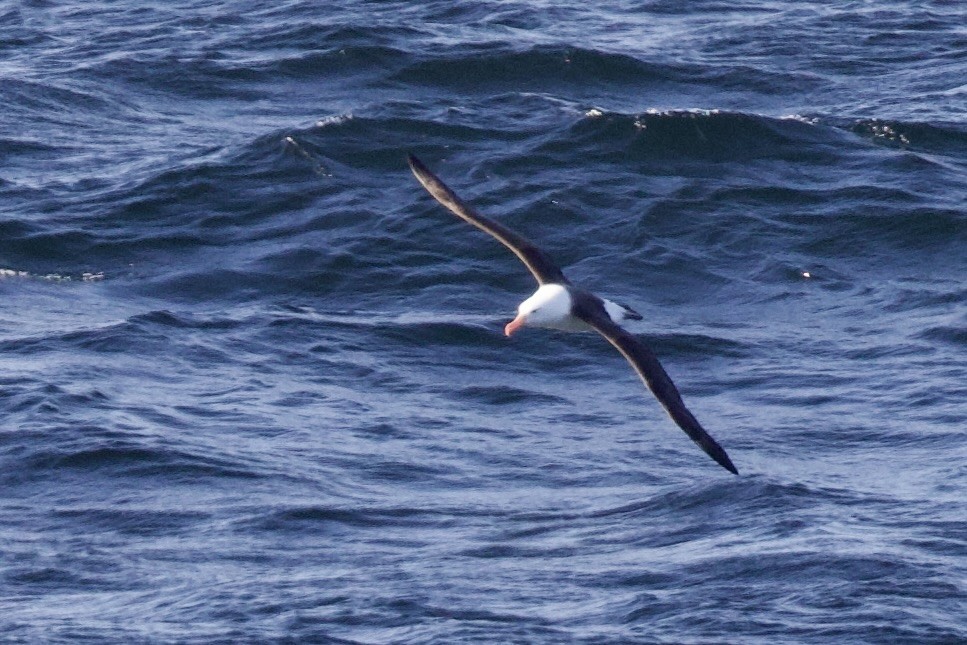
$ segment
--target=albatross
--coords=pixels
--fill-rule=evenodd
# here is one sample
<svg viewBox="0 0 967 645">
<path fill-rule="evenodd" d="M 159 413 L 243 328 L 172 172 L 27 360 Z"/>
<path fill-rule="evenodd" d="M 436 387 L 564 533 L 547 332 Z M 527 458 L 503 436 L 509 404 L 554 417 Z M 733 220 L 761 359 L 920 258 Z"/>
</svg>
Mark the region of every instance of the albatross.
<svg viewBox="0 0 967 645">
<path fill-rule="evenodd" d="M 417 179 L 433 198 L 457 216 L 494 237 L 518 257 L 537 280 L 538 290 L 518 306 L 516 317 L 505 326 L 504 333 L 508 337 L 525 326 L 571 331 L 596 331 L 622 354 L 674 421 L 703 451 L 724 468 L 737 475 L 738 471 L 725 451 L 705 430 L 685 405 L 677 388 L 653 352 L 622 325 L 630 320 L 641 320 L 642 316 L 630 308 L 600 297 L 571 283 L 556 264 L 551 261 L 546 253 L 517 233 L 478 212 L 462 200 L 415 156 L 409 154 L 408 163 Z"/>
</svg>

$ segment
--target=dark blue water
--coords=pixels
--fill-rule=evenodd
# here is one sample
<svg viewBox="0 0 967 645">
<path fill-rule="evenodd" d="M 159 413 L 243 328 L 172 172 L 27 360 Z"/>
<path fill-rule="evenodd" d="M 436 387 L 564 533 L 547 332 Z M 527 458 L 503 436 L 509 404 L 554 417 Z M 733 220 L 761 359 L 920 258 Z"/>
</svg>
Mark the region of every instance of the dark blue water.
<svg viewBox="0 0 967 645">
<path fill-rule="evenodd" d="M 701 643 L 958 643 L 967 640 L 967 38 L 960 2 L 276 2 L 37 2 L 4 3 L 0 13 L 0 627 L 4 642 Z M 727 450 L 743 475 L 736 478 L 710 460 L 675 427 L 618 354 L 598 336 L 526 330 L 508 341 L 500 330 L 535 285 L 517 258 L 431 201 L 406 168 L 405 153 L 414 152 L 482 211 L 541 243 L 576 281 L 645 314 L 632 330 L 655 349 L 695 414 Z"/>
</svg>

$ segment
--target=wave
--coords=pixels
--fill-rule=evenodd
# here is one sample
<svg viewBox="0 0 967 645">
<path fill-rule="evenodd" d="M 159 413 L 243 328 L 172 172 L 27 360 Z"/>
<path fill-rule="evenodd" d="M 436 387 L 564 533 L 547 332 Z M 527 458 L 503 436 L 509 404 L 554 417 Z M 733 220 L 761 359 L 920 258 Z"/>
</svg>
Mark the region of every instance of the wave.
<svg viewBox="0 0 967 645">
<path fill-rule="evenodd" d="M 620 271 L 633 275 L 628 262 L 676 272 L 697 270 L 696 279 L 722 286 L 736 279 L 735 272 L 691 260 L 720 252 L 743 257 L 746 264 L 763 267 L 759 274 L 785 283 L 820 258 L 844 257 L 860 244 L 883 256 L 902 250 L 914 263 L 919 253 L 944 250 L 967 234 L 967 224 L 951 195 L 928 196 L 913 185 L 848 184 L 848 176 L 793 182 L 781 174 L 783 162 L 811 170 L 844 163 L 859 125 L 804 117 L 781 118 L 715 110 L 649 111 L 637 114 L 604 111 L 533 94 L 504 94 L 492 98 L 486 109 L 543 109 L 542 122 L 519 124 L 525 137 L 512 159 L 496 151 L 519 134 L 469 120 L 460 126 L 426 119 L 417 103 L 383 106 L 368 114 L 334 115 L 302 130 L 276 131 L 183 167 L 163 169 L 133 184 L 102 191 L 84 205 L 86 220 L 42 225 L 8 222 L 6 245 L 20 273 L 97 280 L 103 274 L 138 282 L 139 291 L 204 299 L 265 289 L 317 293 L 367 292 L 371 286 L 430 290 L 445 282 L 499 285 L 519 267 L 489 241 L 427 204 L 408 176 L 402 159 L 409 150 L 438 155 L 453 143 L 482 152 L 478 160 L 461 153 L 474 176 L 469 181 L 440 168 L 456 189 L 473 200 L 484 186 L 483 207 L 554 249 L 563 265 L 598 256 L 622 257 Z M 956 156 L 964 144 L 962 128 L 893 123 L 893 131 L 906 133 L 904 146 Z M 765 270 L 763 235 L 803 256 L 777 272 Z M 219 267 L 204 263 L 144 270 L 157 257 L 207 253 L 223 257 Z M 735 182 L 727 174 L 762 161 L 772 164 L 763 177 Z M 868 160 L 889 174 L 901 161 L 886 149 Z M 665 180 L 669 173 L 706 174 L 669 192 Z M 567 239 L 585 239 L 580 255 L 566 245 Z M 710 207 L 721 213 L 713 219 L 693 219 Z M 689 214 L 676 226 L 665 213 Z M 481 261 L 497 269 L 481 271 Z"/>
</svg>

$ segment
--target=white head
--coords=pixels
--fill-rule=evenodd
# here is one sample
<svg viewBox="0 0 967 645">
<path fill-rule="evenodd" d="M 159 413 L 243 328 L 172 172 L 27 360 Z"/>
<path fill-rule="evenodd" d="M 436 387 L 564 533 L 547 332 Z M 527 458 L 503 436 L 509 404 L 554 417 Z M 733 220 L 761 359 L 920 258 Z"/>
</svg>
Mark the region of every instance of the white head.
<svg viewBox="0 0 967 645">
<path fill-rule="evenodd" d="M 566 288 L 558 284 L 544 284 L 534 294 L 519 305 L 516 318 L 505 326 L 505 333 L 508 337 L 523 325 L 568 330 L 573 328 L 573 319 L 571 315 L 572 299 Z"/>
</svg>

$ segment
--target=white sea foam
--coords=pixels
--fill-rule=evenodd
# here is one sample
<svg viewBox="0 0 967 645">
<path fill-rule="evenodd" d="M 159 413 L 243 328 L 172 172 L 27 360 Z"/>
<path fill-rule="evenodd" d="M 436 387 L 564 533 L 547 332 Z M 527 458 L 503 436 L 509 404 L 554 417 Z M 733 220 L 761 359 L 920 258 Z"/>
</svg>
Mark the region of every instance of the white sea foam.
<svg viewBox="0 0 967 645">
<path fill-rule="evenodd" d="M 14 279 L 18 278 L 25 279 L 41 280 L 53 282 L 67 282 L 71 281 L 94 282 L 105 279 L 105 274 L 102 272 L 85 272 L 78 275 L 62 274 L 58 273 L 38 274 L 25 271 L 6 268 L 0 268 L 0 279 Z"/>
</svg>

